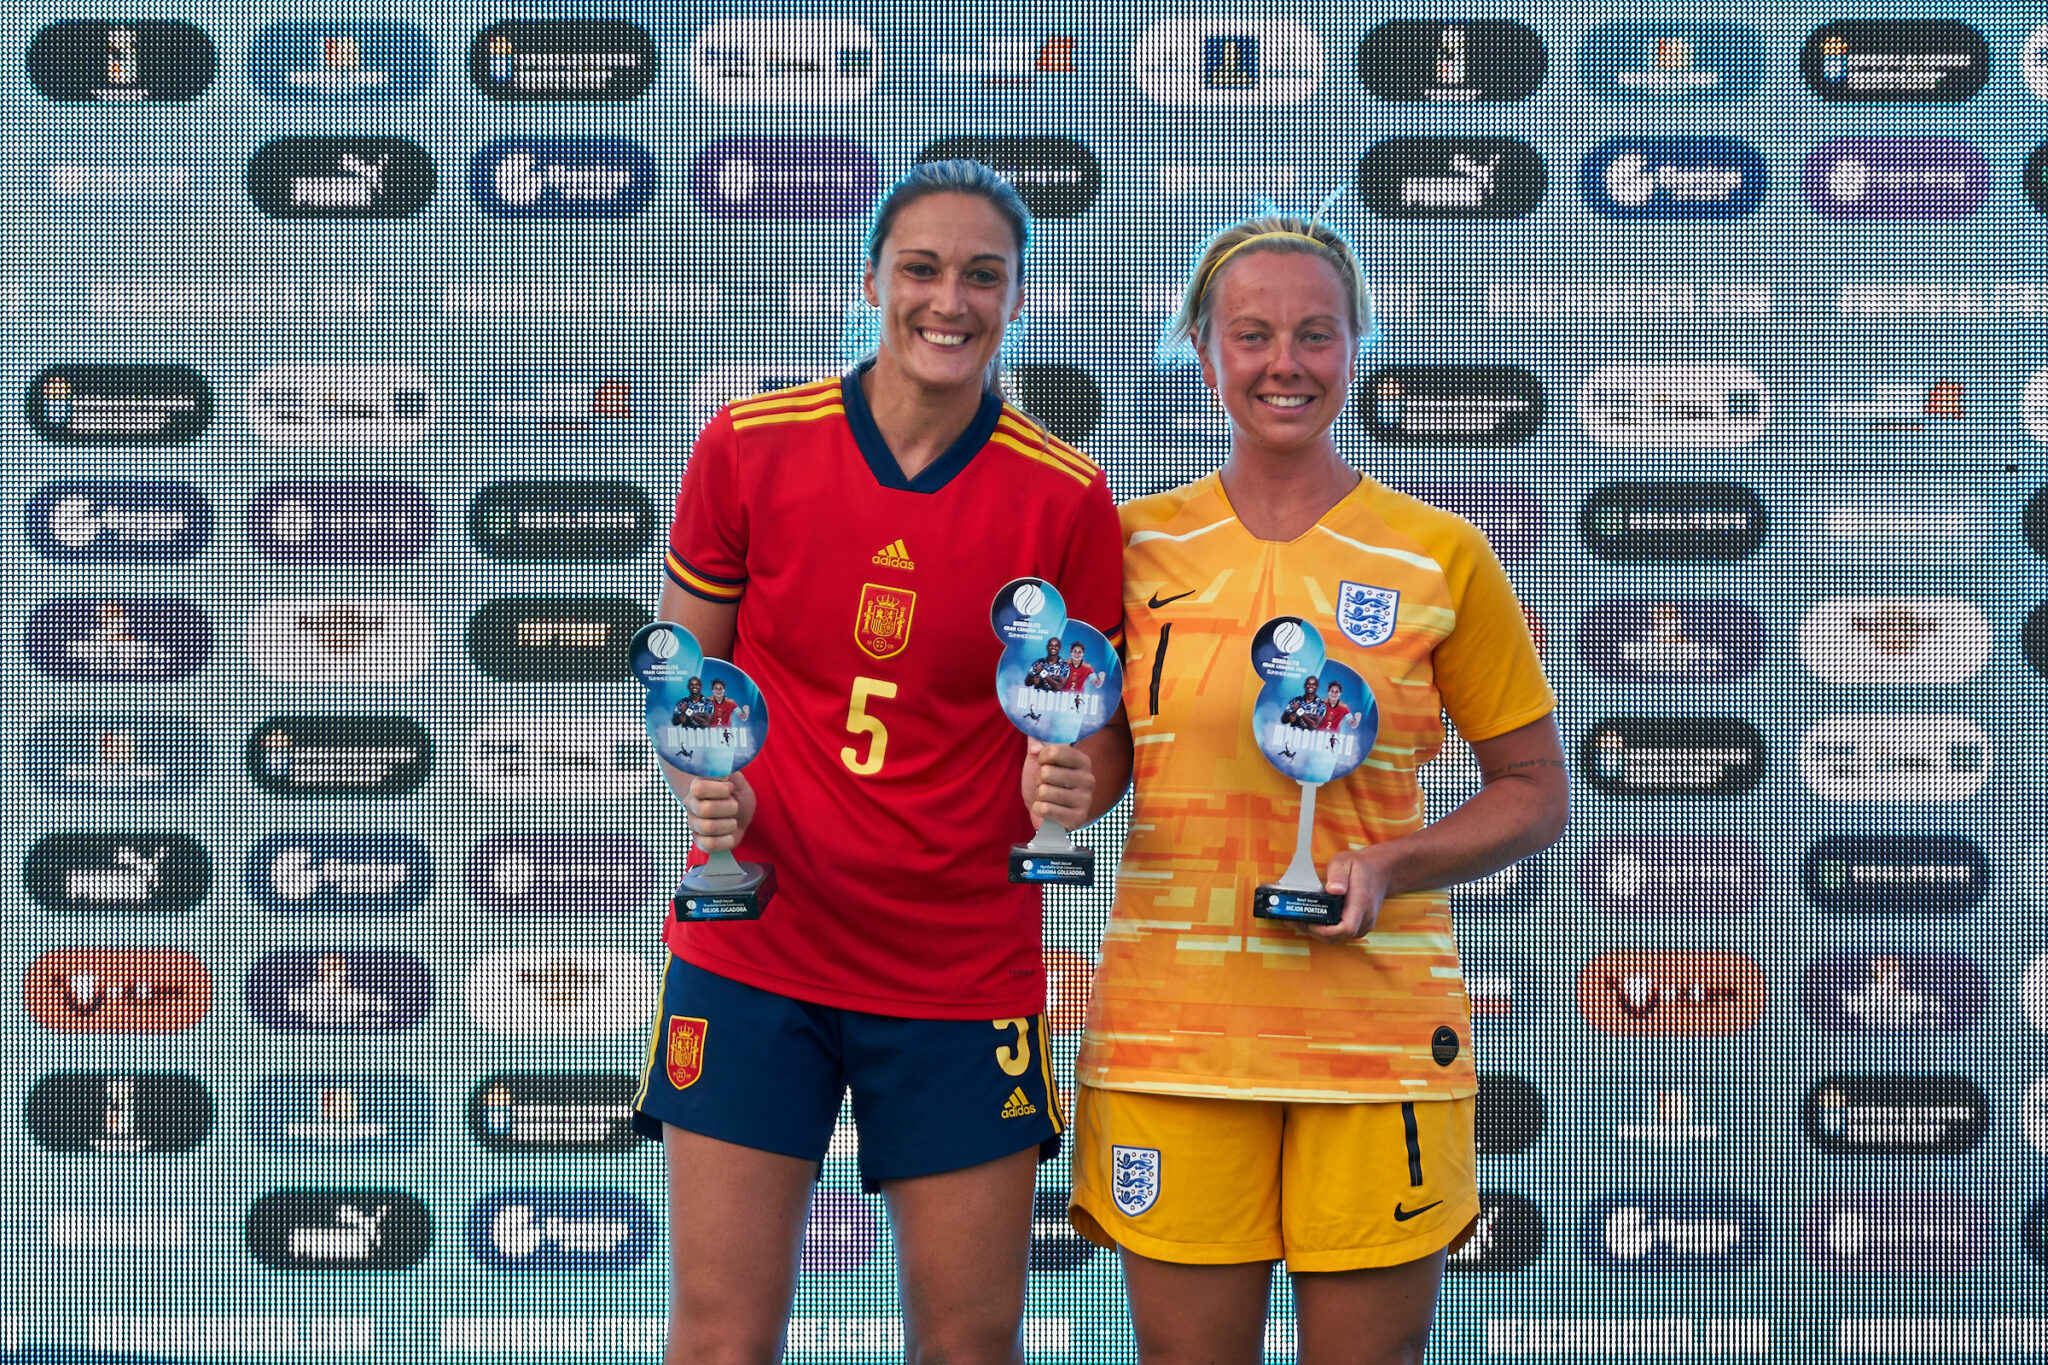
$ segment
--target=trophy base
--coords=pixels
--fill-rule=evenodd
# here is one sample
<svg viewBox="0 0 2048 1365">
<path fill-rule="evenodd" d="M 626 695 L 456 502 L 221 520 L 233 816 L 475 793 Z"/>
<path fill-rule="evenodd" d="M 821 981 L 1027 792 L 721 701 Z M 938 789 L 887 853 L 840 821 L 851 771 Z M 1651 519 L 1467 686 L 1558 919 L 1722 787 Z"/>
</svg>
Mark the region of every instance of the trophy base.
<svg viewBox="0 0 2048 1365">
<path fill-rule="evenodd" d="M 1092 887 L 1094 852 L 1078 845 L 1063 849 L 1047 851 L 1025 844 L 1011 846 L 1009 866 L 1009 881 L 1014 884 L 1035 884 Z"/>
<path fill-rule="evenodd" d="M 685 877 L 671 899 L 671 913 L 676 920 L 687 922 L 709 922 L 759 919 L 773 897 L 776 889 L 775 869 L 764 864 L 738 863 L 743 876 L 705 876 L 701 867 Z"/>
<path fill-rule="evenodd" d="M 1293 889 L 1272 884 L 1267 884 L 1256 887 L 1252 910 L 1254 917 L 1320 925 L 1334 925 L 1342 922 L 1345 896 L 1314 890 Z"/>
</svg>

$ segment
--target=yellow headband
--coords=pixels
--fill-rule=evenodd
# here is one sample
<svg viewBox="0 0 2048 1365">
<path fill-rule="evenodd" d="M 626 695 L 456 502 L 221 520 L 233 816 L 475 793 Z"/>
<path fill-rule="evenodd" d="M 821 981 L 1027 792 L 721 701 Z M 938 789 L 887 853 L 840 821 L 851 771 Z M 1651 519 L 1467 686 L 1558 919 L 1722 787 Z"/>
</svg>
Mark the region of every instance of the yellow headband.
<svg viewBox="0 0 2048 1365">
<path fill-rule="evenodd" d="M 1288 230 L 1272 230 L 1258 233 L 1249 236 L 1222 253 L 1205 274 L 1195 296 L 1197 300 L 1204 296 L 1215 275 L 1232 256 L 1244 248 L 1265 240 L 1280 238 L 1306 242 L 1328 251 L 1331 244 L 1313 236 Z"/>
</svg>

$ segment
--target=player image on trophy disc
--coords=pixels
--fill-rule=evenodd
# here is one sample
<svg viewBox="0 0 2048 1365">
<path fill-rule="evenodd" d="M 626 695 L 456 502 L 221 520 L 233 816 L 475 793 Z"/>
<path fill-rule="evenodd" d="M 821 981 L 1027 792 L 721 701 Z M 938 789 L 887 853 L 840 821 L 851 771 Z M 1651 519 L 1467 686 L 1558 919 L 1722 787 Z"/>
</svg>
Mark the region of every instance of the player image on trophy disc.
<svg viewBox="0 0 2048 1365">
<path fill-rule="evenodd" d="M 1266 757 L 1280 772 L 1299 782 L 1319 785 L 1341 778 L 1356 768 L 1371 748 L 1378 732 L 1378 706 L 1357 671 L 1327 659 L 1319 630 L 1301 618 L 1288 616 L 1268 621 L 1255 636 L 1252 648 L 1253 666 L 1264 682 L 1253 709 L 1253 736 Z"/>
<path fill-rule="evenodd" d="M 1121 660 L 1107 638 L 1092 626 L 1067 620 L 1063 601 L 1054 586 L 1039 579 L 1016 579 L 998 592 L 991 613 L 992 624 L 1005 649 L 996 674 L 999 703 L 1019 730 L 1042 741 L 1070 744 L 1108 724 L 1121 698 Z"/>
</svg>

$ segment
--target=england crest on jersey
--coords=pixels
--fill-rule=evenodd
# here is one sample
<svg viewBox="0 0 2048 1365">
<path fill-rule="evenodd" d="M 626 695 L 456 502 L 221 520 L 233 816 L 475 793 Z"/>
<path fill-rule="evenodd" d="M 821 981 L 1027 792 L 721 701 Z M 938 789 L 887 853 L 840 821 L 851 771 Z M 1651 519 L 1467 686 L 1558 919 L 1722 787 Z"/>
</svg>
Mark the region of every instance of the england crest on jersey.
<svg viewBox="0 0 2048 1365">
<path fill-rule="evenodd" d="M 1113 1197 L 1118 1208 L 1125 1216 L 1136 1217 L 1148 1211 L 1157 1200 L 1160 1190 L 1160 1153 L 1157 1148 L 1112 1146 L 1111 1176 Z"/>
<path fill-rule="evenodd" d="M 1341 581 L 1336 613 L 1336 621 L 1344 637 L 1356 645 L 1369 648 L 1386 642 L 1395 631 L 1400 592 L 1347 581 Z"/>
</svg>

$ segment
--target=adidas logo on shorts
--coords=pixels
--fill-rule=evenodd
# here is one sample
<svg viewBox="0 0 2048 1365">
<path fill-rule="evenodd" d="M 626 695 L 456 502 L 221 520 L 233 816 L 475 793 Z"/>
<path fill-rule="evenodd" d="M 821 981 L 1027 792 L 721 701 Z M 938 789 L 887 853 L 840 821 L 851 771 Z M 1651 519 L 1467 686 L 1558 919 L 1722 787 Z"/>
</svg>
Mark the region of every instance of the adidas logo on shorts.
<svg viewBox="0 0 2048 1365">
<path fill-rule="evenodd" d="M 892 543 L 883 547 L 872 556 L 871 562 L 876 565 L 908 571 L 915 570 L 915 563 L 909 556 L 905 542 L 899 538 Z"/>
<path fill-rule="evenodd" d="M 1035 1116 L 1039 1111 L 1019 1086 L 1014 1088 L 1004 1105 L 999 1118 L 1006 1119 Z"/>
</svg>

